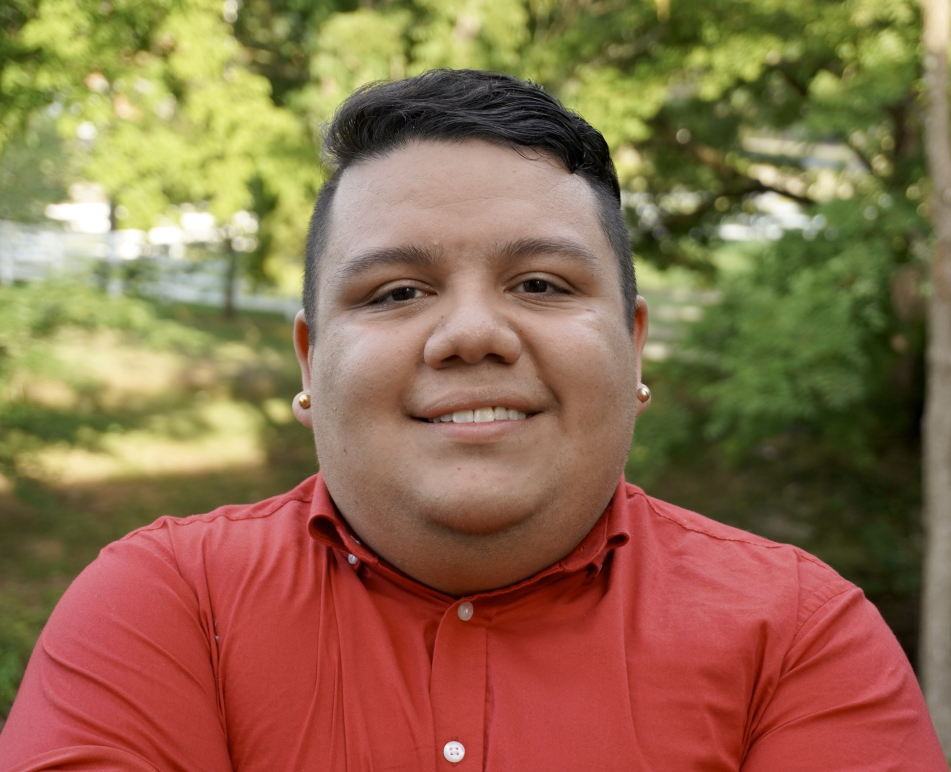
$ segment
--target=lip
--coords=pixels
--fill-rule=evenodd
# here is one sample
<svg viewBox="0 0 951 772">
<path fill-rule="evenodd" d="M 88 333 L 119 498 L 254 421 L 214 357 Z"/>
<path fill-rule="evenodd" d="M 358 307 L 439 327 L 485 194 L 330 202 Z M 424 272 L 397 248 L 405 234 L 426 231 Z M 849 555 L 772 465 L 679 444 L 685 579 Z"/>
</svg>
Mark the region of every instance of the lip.
<svg viewBox="0 0 951 772">
<path fill-rule="evenodd" d="M 465 423 L 443 422 L 431 423 L 424 421 L 416 421 L 417 425 L 426 431 L 436 433 L 428 435 L 459 444 L 483 445 L 504 440 L 505 438 L 515 436 L 535 426 L 537 420 L 537 413 L 520 420 L 502 420 L 479 423 Z"/>
<path fill-rule="evenodd" d="M 452 412 L 482 408 L 500 406 L 521 411 L 528 416 L 527 420 L 539 412 L 538 405 L 522 396 L 517 395 L 510 392 L 484 392 L 457 393 L 446 395 L 426 404 L 424 408 L 413 413 L 413 418 L 431 420 Z M 497 421 L 477 425 L 488 426 L 494 423 L 521 423 L 516 421 Z M 469 424 L 455 424 L 459 426 L 465 426 Z"/>
</svg>

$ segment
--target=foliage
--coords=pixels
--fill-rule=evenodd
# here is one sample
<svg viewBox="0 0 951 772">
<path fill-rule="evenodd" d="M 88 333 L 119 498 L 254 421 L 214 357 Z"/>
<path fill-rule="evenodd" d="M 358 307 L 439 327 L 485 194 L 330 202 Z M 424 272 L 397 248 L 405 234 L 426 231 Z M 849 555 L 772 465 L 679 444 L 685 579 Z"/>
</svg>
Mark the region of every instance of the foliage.
<svg viewBox="0 0 951 772">
<path fill-rule="evenodd" d="M 66 196 L 68 180 L 70 176 L 70 160 L 49 116 L 37 116 L 31 123 L 29 129 L 12 141 L 0 159 L 0 219 L 34 223 L 43 221 L 45 206 L 63 200 Z"/>
<path fill-rule="evenodd" d="M 882 427 L 873 412 L 865 411 L 870 419 L 857 426 L 852 415 L 857 407 L 864 410 L 878 391 L 891 389 L 891 369 L 899 360 L 898 349 L 912 346 L 907 337 L 917 331 L 916 325 L 903 323 L 892 307 L 891 281 L 896 265 L 888 230 L 901 232 L 902 212 L 890 214 L 887 230 L 864 218 L 843 202 L 821 208 L 843 236 L 808 240 L 793 232 L 762 254 L 750 271 L 723 281 L 726 299 L 698 330 L 695 346 L 718 354 L 717 374 L 701 391 L 714 405 L 708 432 L 714 437 L 731 436 L 731 442 L 749 445 L 798 422 L 815 426 L 829 442 L 845 442 L 860 458 L 868 438 L 855 433 Z M 848 415 L 848 431 L 836 418 Z"/>
<path fill-rule="evenodd" d="M 0 154 L 8 141 L 15 136 L 29 121 L 30 114 L 48 105 L 47 95 L 30 83 L 25 71 L 29 69 L 35 53 L 22 41 L 21 32 L 24 24 L 34 16 L 36 11 L 36 0 L 12 0 L 0 6 L 0 96 Z"/>
<path fill-rule="evenodd" d="M 85 0 L 41 0 L 18 34 L 19 46 L 32 55 L 27 61 L 10 63 L 5 84 L 0 82 L 0 93 L 44 93 L 75 155 L 83 160 L 82 176 L 103 184 L 124 227 L 148 227 L 177 216 L 178 204 L 198 205 L 226 223 L 239 211 L 251 210 L 262 226 L 251 268 L 257 278 L 280 280 L 297 261 L 303 242 L 301 223 L 306 220 L 321 177 L 315 150 L 299 118 L 273 104 L 270 83 L 244 66 L 242 49 L 221 17 L 221 3 L 208 0 L 154 0 L 144 3 L 102 3 Z"/>
</svg>

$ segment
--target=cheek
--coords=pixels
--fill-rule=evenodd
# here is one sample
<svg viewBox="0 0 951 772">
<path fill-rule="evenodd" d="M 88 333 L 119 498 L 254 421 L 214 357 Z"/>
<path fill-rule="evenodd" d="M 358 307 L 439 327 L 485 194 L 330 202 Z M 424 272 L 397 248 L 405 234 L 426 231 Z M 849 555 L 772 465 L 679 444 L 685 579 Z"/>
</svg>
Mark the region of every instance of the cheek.
<svg viewBox="0 0 951 772">
<path fill-rule="evenodd" d="M 549 382 L 558 404 L 558 434 L 565 441 L 559 447 L 557 463 L 551 464 L 558 476 L 585 481 L 589 491 L 603 485 L 616 484 L 628 455 L 634 428 L 635 411 L 633 394 L 635 386 L 631 382 L 635 376 L 634 358 L 629 336 L 613 334 L 611 328 L 600 324 L 590 323 L 575 331 L 570 340 L 552 340 L 551 353 L 558 357 L 552 366 Z"/>
<path fill-rule="evenodd" d="M 381 334 L 377 331 L 341 326 L 327 330 L 317 348 L 312 367 L 312 380 L 316 405 L 315 416 L 324 431 L 350 431 L 366 424 L 377 422 L 380 414 L 392 411 L 408 372 L 412 369 L 415 358 L 408 342 L 395 335 Z"/>
<path fill-rule="evenodd" d="M 571 336 L 550 337 L 547 349 L 556 357 L 552 367 L 556 372 L 553 385 L 566 420 L 587 425 L 583 437 L 592 442 L 602 442 L 606 436 L 618 434 L 625 443 L 630 441 L 622 436 L 632 431 L 635 411 L 634 390 L 636 386 L 636 359 L 630 337 L 613 324 L 607 324 L 598 316 L 592 315 L 574 328 Z"/>
</svg>

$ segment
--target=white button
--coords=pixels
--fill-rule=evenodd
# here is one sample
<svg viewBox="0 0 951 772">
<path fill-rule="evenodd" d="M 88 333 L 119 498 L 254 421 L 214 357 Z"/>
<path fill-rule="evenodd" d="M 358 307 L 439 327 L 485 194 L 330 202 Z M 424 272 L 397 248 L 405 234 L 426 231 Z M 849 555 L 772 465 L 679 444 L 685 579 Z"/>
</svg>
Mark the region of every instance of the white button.
<svg viewBox="0 0 951 772">
<path fill-rule="evenodd" d="M 359 559 L 353 554 L 349 554 L 348 558 L 348 562 L 352 565 L 356 565 L 359 561 Z"/>
<path fill-rule="evenodd" d="M 449 741 L 444 747 L 444 756 L 446 760 L 452 763 L 459 763 L 464 757 L 465 753 L 465 749 L 463 745 L 456 741 Z"/>
<path fill-rule="evenodd" d="M 474 612 L 474 608 L 472 602 L 465 601 L 460 604 L 457 609 L 457 613 L 460 620 L 467 621 L 471 619 Z"/>
</svg>

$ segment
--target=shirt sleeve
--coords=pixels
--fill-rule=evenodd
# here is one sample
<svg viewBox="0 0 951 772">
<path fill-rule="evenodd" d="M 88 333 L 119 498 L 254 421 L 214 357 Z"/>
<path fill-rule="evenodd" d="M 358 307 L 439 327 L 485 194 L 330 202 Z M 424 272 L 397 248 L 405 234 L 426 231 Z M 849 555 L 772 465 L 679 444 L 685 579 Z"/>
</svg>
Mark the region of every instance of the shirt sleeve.
<svg viewBox="0 0 951 772">
<path fill-rule="evenodd" d="M 915 675 L 891 630 L 858 588 L 843 582 L 844 588 L 806 616 L 788 649 L 775 689 L 755 726 L 741 772 L 778 772 L 812 770 L 847 772 L 944 772 L 948 770 Z"/>
<path fill-rule="evenodd" d="M 212 652 L 214 636 L 202 616 L 196 594 L 183 579 L 163 528 L 137 533 L 110 546 L 75 580 L 55 609 L 34 650 L 16 700 L 0 739 L 0 769 L 4 772 L 37 772 L 41 770 L 104 770 L 128 772 L 199 770 L 206 772 L 231 772 L 227 741 L 219 708 Z"/>
</svg>

